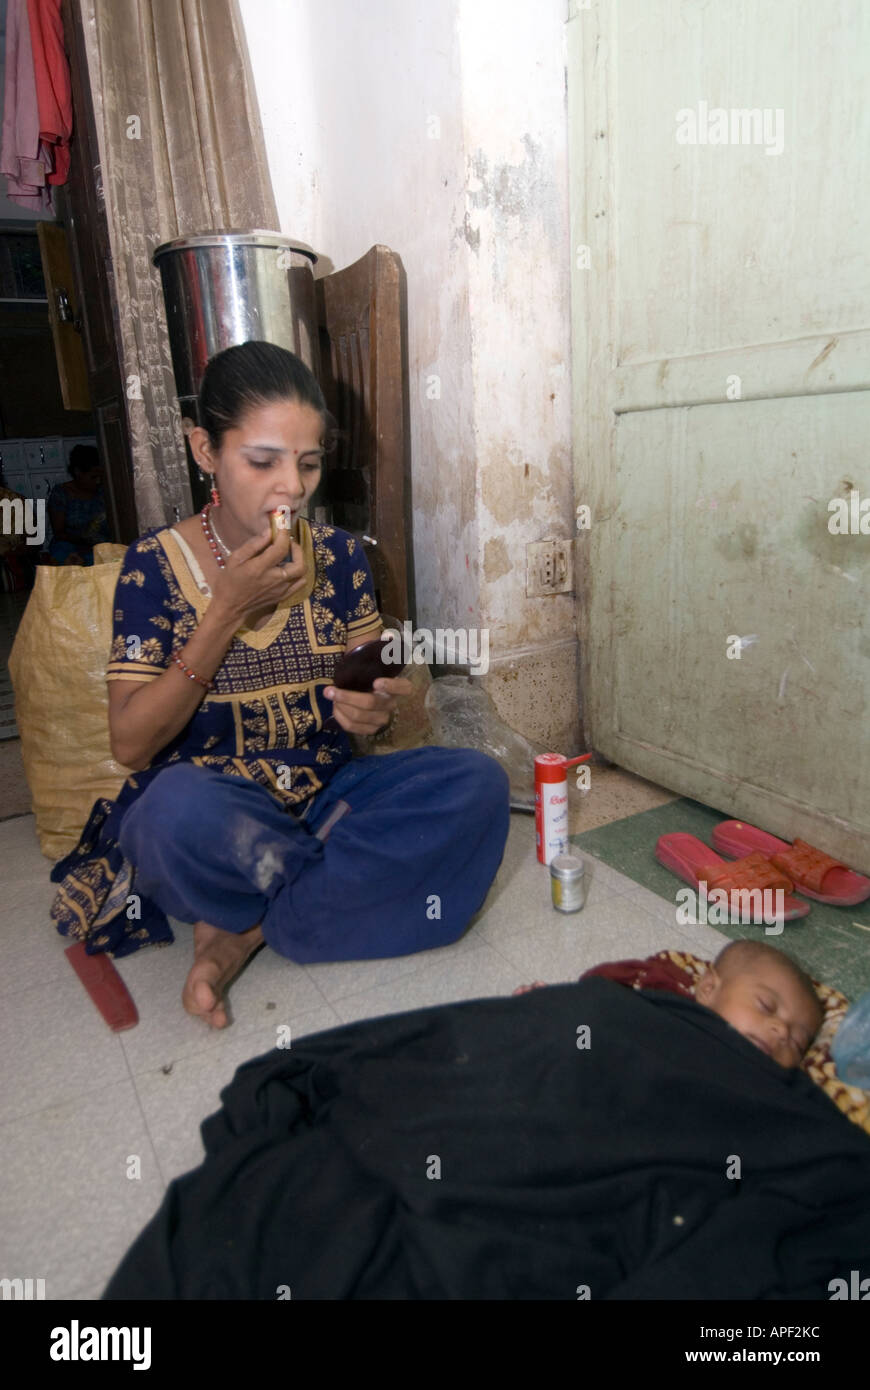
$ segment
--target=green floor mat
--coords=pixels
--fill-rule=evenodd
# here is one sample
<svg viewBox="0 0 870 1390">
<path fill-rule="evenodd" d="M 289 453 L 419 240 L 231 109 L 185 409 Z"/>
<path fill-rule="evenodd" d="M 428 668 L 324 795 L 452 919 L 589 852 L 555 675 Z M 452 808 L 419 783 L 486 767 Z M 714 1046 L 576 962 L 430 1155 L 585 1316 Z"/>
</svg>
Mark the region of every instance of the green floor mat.
<svg viewBox="0 0 870 1390">
<path fill-rule="evenodd" d="M 746 938 L 764 940 L 792 957 L 814 978 L 836 988 L 853 1000 L 870 989 L 870 899 L 856 907 L 837 908 L 811 901 L 811 913 L 804 919 L 785 923 L 781 934 L 766 934 L 763 925 L 731 923 L 710 923 L 730 939 Z M 622 873 L 674 905 L 676 926 L 676 893 L 687 885 L 657 862 L 654 852 L 659 835 L 677 831 L 690 833 L 712 846 L 712 828 L 729 817 L 692 799 L 683 798 L 571 837 L 572 844 Z M 682 929 L 690 933 L 691 924 Z"/>
</svg>

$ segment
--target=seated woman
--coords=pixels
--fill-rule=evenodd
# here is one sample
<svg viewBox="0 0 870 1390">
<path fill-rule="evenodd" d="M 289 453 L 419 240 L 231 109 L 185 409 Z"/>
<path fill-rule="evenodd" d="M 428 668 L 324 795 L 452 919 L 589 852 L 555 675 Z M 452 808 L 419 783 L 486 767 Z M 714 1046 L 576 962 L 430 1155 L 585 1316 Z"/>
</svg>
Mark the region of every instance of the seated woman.
<svg viewBox="0 0 870 1390">
<path fill-rule="evenodd" d="M 53 487 L 48 498 L 49 518 L 53 534 L 48 549 L 49 556 L 58 565 L 74 564 L 93 565 L 93 545 L 110 541 L 102 483 L 102 471 L 96 446 L 78 445 L 71 450 L 68 468 L 72 480 Z"/>
<path fill-rule="evenodd" d="M 329 418 L 317 380 L 297 356 L 266 342 L 249 342 L 220 352 L 207 366 L 200 393 L 200 426 L 189 435 L 194 458 L 213 477 L 212 503 L 174 527 L 153 527 L 128 548 L 116 588 L 113 643 L 107 672 L 112 752 L 131 773 L 115 802 L 97 801 L 77 847 L 51 870 L 60 887 L 51 913 L 61 933 L 88 941 L 88 950 L 124 955 L 146 943 L 172 941 L 167 915 L 193 924 L 194 961 L 183 994 L 185 1008 L 218 1028 L 227 1025 L 223 988 L 262 942 L 292 960 L 305 963 L 406 955 L 456 941 L 482 904 L 503 856 L 509 821 L 508 778 L 497 762 L 475 751 L 428 748 L 355 758 L 347 735 L 372 735 L 387 725 L 397 698 L 412 691 L 407 679 L 380 677 L 370 694 L 334 688 L 331 682 L 339 656 L 382 632 L 371 573 L 362 549 L 347 531 L 306 521 L 300 513 L 320 481 Z M 288 507 L 300 541 L 270 540 L 269 512 Z"/>
</svg>

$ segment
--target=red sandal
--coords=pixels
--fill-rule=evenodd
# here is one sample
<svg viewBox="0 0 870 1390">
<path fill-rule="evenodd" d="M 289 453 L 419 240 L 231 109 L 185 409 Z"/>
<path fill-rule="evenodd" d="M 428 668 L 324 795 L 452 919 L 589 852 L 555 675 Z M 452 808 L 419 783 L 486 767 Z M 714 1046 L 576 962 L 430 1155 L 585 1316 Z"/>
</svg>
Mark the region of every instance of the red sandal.
<svg viewBox="0 0 870 1390">
<path fill-rule="evenodd" d="M 739 857 L 759 851 L 793 881 L 795 890 L 806 897 L 829 905 L 854 906 L 870 898 L 870 878 L 851 870 L 848 866 L 799 839 L 795 839 L 793 846 L 762 830 L 737 820 L 727 820 L 716 826 L 712 834 L 713 844 L 722 855 Z"/>
<path fill-rule="evenodd" d="M 728 863 L 694 835 L 679 832 L 662 835 L 657 841 L 655 855 L 659 862 L 697 890 L 704 881 L 708 898 L 715 888 L 729 892 L 731 911 L 742 916 L 743 899 L 730 899 L 732 893 L 782 889 L 784 894 L 782 921 L 790 921 L 805 917 L 811 911 L 808 904 L 791 895 L 793 881 L 761 853 L 752 853 L 734 863 Z"/>
</svg>

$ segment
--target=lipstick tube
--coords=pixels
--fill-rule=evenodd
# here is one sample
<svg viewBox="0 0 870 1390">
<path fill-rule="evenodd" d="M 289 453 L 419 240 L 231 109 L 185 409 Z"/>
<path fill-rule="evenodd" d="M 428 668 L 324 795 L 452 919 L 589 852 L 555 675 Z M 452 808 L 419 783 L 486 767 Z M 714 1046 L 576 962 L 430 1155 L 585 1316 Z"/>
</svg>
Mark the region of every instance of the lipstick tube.
<svg viewBox="0 0 870 1390">
<path fill-rule="evenodd" d="M 287 533 L 291 539 L 298 543 L 298 526 L 292 522 L 292 514 L 289 507 L 283 506 L 269 512 L 270 534 L 272 543 L 276 542 L 280 533 Z M 290 549 L 288 541 L 288 554 Z"/>
</svg>

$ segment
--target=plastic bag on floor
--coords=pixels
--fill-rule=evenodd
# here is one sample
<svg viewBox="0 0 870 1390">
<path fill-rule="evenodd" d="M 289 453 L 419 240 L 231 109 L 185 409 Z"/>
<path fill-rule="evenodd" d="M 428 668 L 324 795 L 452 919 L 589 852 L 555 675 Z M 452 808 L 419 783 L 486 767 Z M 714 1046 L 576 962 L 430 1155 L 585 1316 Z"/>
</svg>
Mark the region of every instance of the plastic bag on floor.
<svg viewBox="0 0 870 1390">
<path fill-rule="evenodd" d="M 534 758 L 546 749 L 536 747 L 501 720 L 491 699 L 478 679 L 464 676 L 444 676 L 433 681 L 426 697 L 426 710 L 433 726 L 436 744 L 447 747 L 473 748 L 494 758 L 508 774 L 510 782 L 510 803 L 512 808 L 534 812 Z"/>
</svg>

